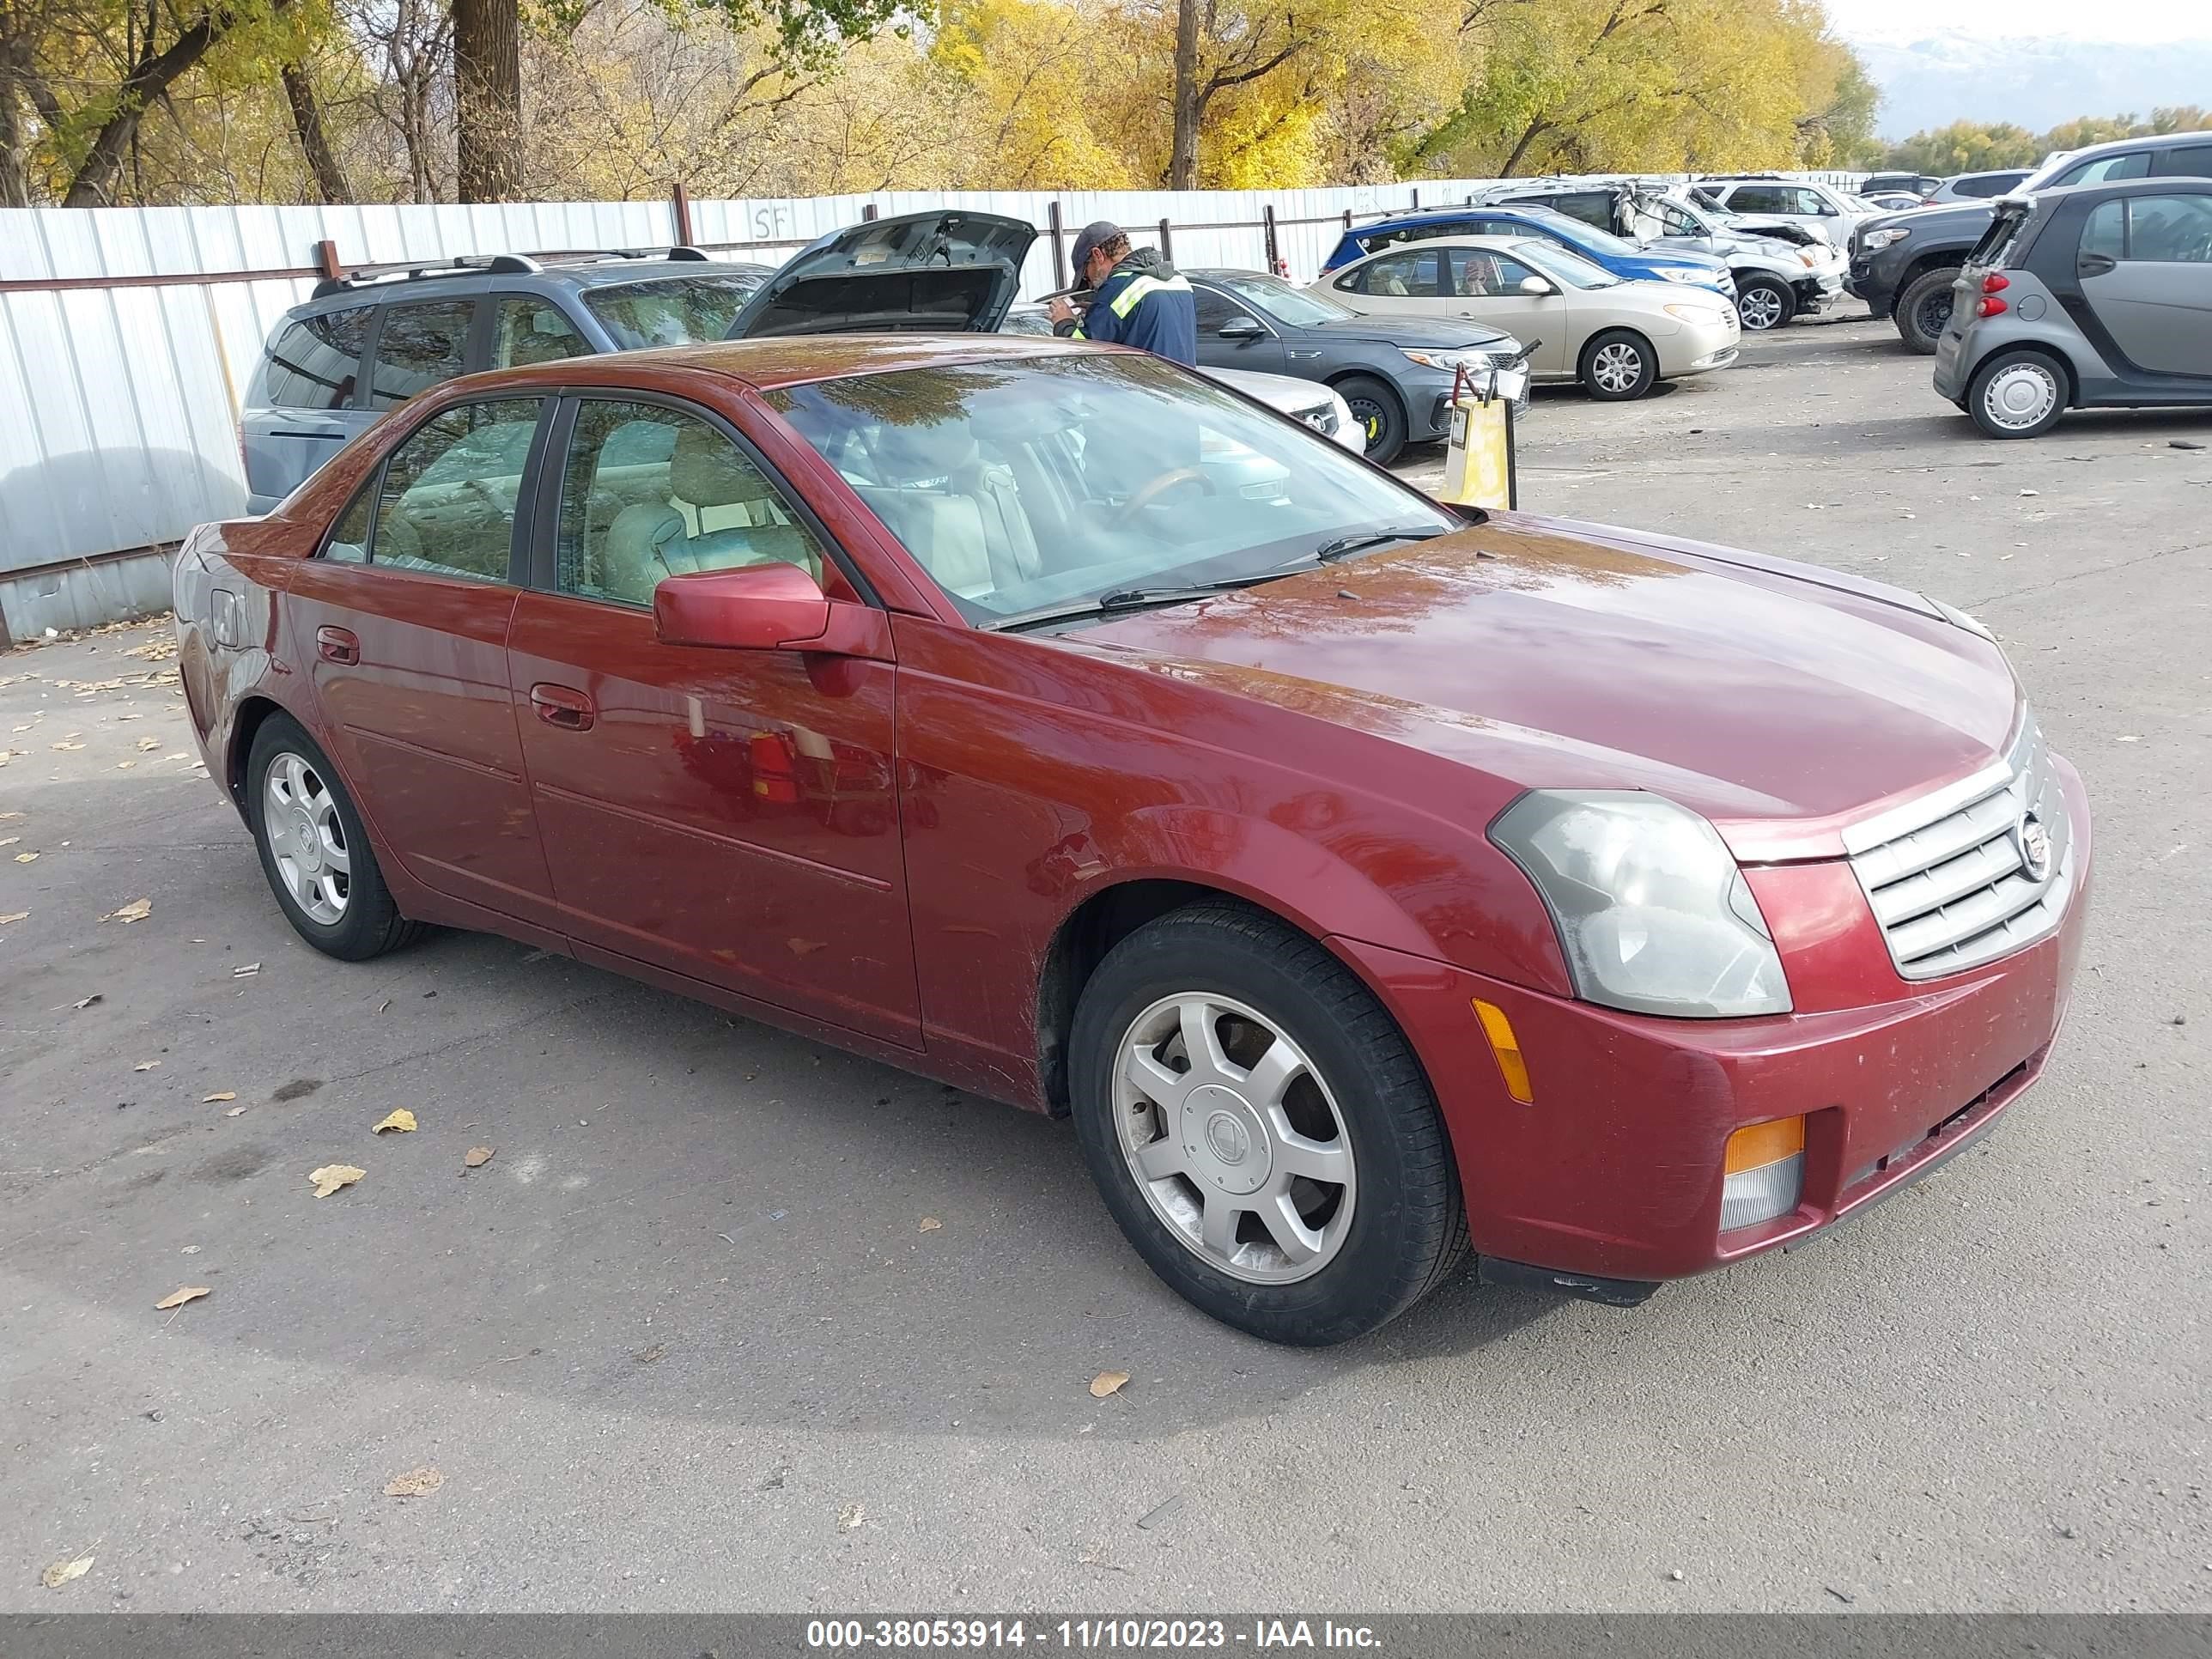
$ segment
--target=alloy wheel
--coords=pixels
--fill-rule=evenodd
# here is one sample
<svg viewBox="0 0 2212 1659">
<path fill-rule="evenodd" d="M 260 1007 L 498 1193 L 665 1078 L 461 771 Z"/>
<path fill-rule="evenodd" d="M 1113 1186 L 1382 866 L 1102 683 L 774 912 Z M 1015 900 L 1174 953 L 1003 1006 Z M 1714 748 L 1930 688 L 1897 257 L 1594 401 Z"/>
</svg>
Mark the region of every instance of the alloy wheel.
<svg viewBox="0 0 2212 1659">
<path fill-rule="evenodd" d="M 1217 1270 L 1249 1283 L 1286 1284 L 1305 1279 L 1326 1267 L 1341 1249 L 1352 1218 L 1357 1185 L 1354 1152 L 1342 1115 L 1316 1065 L 1284 1030 L 1249 1006 L 1215 994 L 1193 991 L 1162 997 L 1135 1018 L 1116 1047 L 1113 1097 L 1119 1144 L 1140 1193 L 1174 1237 Z"/>
<path fill-rule="evenodd" d="M 1759 286 L 1746 289 L 1738 298 L 1737 306 L 1741 323 L 1743 328 L 1755 331 L 1763 331 L 1778 325 L 1783 313 L 1781 296 L 1770 288 Z"/>
<path fill-rule="evenodd" d="M 274 756 L 265 773 L 262 822 L 277 872 L 291 899 L 310 920 L 328 926 L 343 919 L 350 894 L 350 852 L 335 799 L 314 763 L 288 750 Z"/>
</svg>

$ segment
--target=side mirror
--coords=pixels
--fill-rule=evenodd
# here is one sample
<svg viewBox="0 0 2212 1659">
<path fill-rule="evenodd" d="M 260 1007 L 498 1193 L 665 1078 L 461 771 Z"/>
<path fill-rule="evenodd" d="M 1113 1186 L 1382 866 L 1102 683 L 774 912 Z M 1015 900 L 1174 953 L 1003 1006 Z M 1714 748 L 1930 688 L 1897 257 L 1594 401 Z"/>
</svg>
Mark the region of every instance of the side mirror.
<svg viewBox="0 0 2212 1659">
<path fill-rule="evenodd" d="M 1540 297 L 1550 295 L 1556 291 L 1553 284 L 1542 277 L 1531 275 L 1523 278 L 1517 283 L 1517 290 L 1520 294 L 1531 297 Z"/>
<path fill-rule="evenodd" d="M 653 607 L 658 638 L 665 644 L 757 650 L 801 648 L 820 639 L 829 629 L 831 604 L 812 576 L 796 564 L 777 562 L 722 570 L 678 574 L 664 579 L 653 591 Z"/>
<path fill-rule="evenodd" d="M 1217 330 L 1218 337 L 1227 340 L 1245 340 L 1261 338 L 1265 331 L 1257 320 L 1248 316 L 1237 316 L 1224 321 Z"/>
</svg>

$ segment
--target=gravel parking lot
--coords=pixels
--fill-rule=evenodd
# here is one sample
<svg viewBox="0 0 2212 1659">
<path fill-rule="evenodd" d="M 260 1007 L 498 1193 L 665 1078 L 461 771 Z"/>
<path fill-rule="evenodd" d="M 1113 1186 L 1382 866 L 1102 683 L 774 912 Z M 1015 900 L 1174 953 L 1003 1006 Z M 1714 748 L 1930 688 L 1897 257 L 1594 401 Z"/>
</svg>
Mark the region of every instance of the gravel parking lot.
<svg viewBox="0 0 2212 1659">
<path fill-rule="evenodd" d="M 1209 1322 L 1152 1279 L 1091 1194 L 1068 1126 L 1012 1112 L 501 939 L 450 934 L 366 967 L 326 961 L 295 939 L 265 889 L 245 830 L 201 774 L 154 627 L 108 632 L 0 657 L 0 1609 L 2212 1609 L 2212 1504 L 2207 1504 L 2207 1030 L 2212 1024 L 2212 449 L 2202 416 L 2079 415 L 2032 444 L 1983 441 L 1883 325 L 1840 321 L 1751 340 L 1740 366 L 1626 407 L 1541 392 L 1522 446 L 1524 506 L 1755 547 L 1879 576 L 1972 610 L 2003 637 L 2053 744 L 2081 766 L 2099 817 L 2097 911 L 2070 1026 L 2041 1086 L 1974 1153 L 1810 1248 L 1669 1287 L 1633 1312 L 1454 1284 L 1375 1340 L 1320 1354 L 1270 1349 Z M 307 1172 L 336 1163 L 364 1170 L 358 1185 L 319 1200 Z M 387 1482 L 426 1467 L 443 1479 L 422 1496 L 386 1496 Z M 370 1133 L 396 1107 L 416 1115 L 414 1133 Z M 40 1574 L 89 1555 L 93 1565 L 56 1589 Z"/>
</svg>

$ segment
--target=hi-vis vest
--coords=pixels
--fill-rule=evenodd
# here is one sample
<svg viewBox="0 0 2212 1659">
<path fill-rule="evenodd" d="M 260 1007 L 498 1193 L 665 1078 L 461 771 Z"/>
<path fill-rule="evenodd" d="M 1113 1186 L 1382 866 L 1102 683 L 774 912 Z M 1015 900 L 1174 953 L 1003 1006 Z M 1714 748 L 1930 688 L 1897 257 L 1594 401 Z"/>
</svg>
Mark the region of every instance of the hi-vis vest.
<svg viewBox="0 0 2212 1659">
<path fill-rule="evenodd" d="M 1131 345 L 1194 367 L 1196 360 L 1196 308 L 1191 284 L 1149 248 L 1128 255 L 1097 289 L 1087 314 L 1074 327 L 1073 337 Z"/>
</svg>

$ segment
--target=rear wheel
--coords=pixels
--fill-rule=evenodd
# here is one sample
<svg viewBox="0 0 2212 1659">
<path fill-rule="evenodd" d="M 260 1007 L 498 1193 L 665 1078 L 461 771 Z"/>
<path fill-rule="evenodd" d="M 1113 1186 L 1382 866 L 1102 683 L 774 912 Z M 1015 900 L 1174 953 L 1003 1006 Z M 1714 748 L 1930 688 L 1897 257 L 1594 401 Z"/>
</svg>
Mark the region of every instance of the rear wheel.
<svg viewBox="0 0 2212 1659">
<path fill-rule="evenodd" d="M 1919 355 L 1933 355 L 1953 311 L 1952 287 L 1959 274 L 1957 267 L 1942 267 L 1922 273 L 1906 286 L 1897 300 L 1894 316 L 1896 325 L 1906 346 Z"/>
<path fill-rule="evenodd" d="M 255 732 L 246 772 L 249 818 L 266 879 L 295 932 L 317 949 L 344 960 L 367 960 L 414 940 L 422 927 L 402 917 L 381 876 L 362 820 L 326 757 L 295 720 L 272 713 Z"/>
<path fill-rule="evenodd" d="M 1796 295 L 1790 286 L 1774 276 L 1760 275 L 1744 278 L 1738 286 L 1736 303 L 1741 325 L 1747 331 L 1762 332 L 1782 327 L 1792 319 L 1796 311 Z"/>
<path fill-rule="evenodd" d="M 1382 380 L 1370 376 L 1355 375 L 1335 383 L 1335 390 L 1342 396 L 1364 434 L 1364 453 L 1368 459 L 1384 465 L 1396 458 L 1407 442 L 1407 423 L 1403 406 L 1395 392 Z"/>
<path fill-rule="evenodd" d="M 1656 380 L 1656 354 L 1649 341 L 1633 331 L 1609 330 L 1593 337 L 1583 349 L 1579 367 L 1580 380 L 1590 396 L 1600 400 L 1626 401 L 1644 396 Z"/>
<path fill-rule="evenodd" d="M 1073 1116 L 1092 1178 L 1126 1236 L 1164 1282 L 1212 1317 L 1270 1340 L 1310 1346 L 1342 1341 L 1379 1328 L 1423 1297 L 1464 1254 L 1466 1228 L 1449 1143 L 1425 1075 L 1397 1025 L 1348 969 L 1321 945 L 1279 921 L 1229 902 L 1203 902 L 1148 923 L 1114 948 L 1089 981 L 1077 1011 L 1070 1051 Z"/>
<path fill-rule="evenodd" d="M 2038 435 L 2056 423 L 2066 407 L 2068 386 L 2066 374 L 2051 359 L 2032 349 L 2016 349 L 1995 354 L 1974 372 L 1966 402 L 1966 411 L 1984 434 L 1994 438 L 2024 438 Z"/>
</svg>

